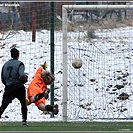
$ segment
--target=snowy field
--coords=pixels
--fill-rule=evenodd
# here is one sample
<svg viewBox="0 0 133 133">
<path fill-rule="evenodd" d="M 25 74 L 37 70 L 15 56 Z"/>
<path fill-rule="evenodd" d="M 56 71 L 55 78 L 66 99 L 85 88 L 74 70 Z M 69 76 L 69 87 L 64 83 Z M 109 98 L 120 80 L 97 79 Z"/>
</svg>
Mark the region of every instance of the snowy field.
<svg viewBox="0 0 133 133">
<path fill-rule="evenodd" d="M 76 35 L 79 33 L 69 33 L 68 36 L 69 37 L 68 44 L 69 49 L 68 52 L 68 64 L 69 71 L 68 73 L 69 87 L 68 97 L 69 95 L 68 110 L 68 116 L 71 119 L 77 120 L 77 118 L 82 120 L 87 119 L 94 119 L 97 115 L 97 118 L 107 117 L 114 118 L 118 117 L 122 114 L 125 118 L 128 117 L 133 116 L 132 103 L 132 44 L 132 39 L 133 27 L 124 27 L 124 28 L 105 30 L 97 30 L 94 34 L 98 37 L 92 40 L 91 39 L 91 43 L 86 41 L 79 41 Z M 20 60 L 24 62 L 26 68 L 25 72 L 27 72 L 29 77 L 29 81 L 26 85 L 26 88 L 34 75 L 35 71 L 40 65 L 40 62 L 47 61 L 49 65 L 48 69 L 50 69 L 49 50 L 50 52 L 49 41 L 49 31 L 45 30 L 37 32 L 37 38 L 36 42 L 31 42 L 31 32 L 20 31 L 13 33 L 6 39 L 1 41 L 1 47 L 0 51 L 1 61 L 1 65 L 10 58 L 10 48 L 14 46 L 20 50 Z M 55 96 L 58 100 L 54 103 L 58 103 L 60 111 L 58 115 L 53 118 L 50 118 L 50 115 L 44 115 L 44 113 L 38 110 L 34 104 L 28 106 L 28 121 L 58 121 L 62 120 L 62 56 L 62 32 L 55 32 L 55 74 L 56 78 L 55 83 Z M 20 105 L 16 98 L 8 107 L 5 111 L 2 118 L 0 121 L 21 121 Z M 76 50 L 78 47 L 82 49 L 80 55 L 83 61 L 83 67 L 79 70 L 74 70 L 71 65 L 72 57 L 77 56 Z M 124 91 L 130 95 L 129 99 L 125 101 L 121 101 L 115 98 Z M 0 90 L 0 103 L 1 103 L 4 87 L 1 83 Z M 96 50 L 92 51 L 90 49 L 94 47 L 100 50 L 102 54 L 102 57 Z M 121 89 L 116 88 L 117 85 L 122 85 L 126 85 Z M 125 77 L 120 80 L 115 80 L 119 77 L 120 78 L 127 74 L 127 77 Z M 9 34 L 5 32 L 1 38 L 4 38 Z M 94 61 L 98 61 L 99 65 L 94 64 L 93 59 L 97 59 Z M 96 78 L 96 82 L 91 82 L 88 80 Z M 75 78 L 84 74 L 87 76 L 80 78 Z M 78 82 L 84 85 L 82 86 L 77 86 Z M 90 56 L 95 52 L 97 55 Z M 80 37 L 84 36 L 83 32 Z M 49 99 L 46 103 L 50 103 Z M 91 68 L 95 65 L 97 67 Z M 91 71 L 95 69 L 95 72 Z M 123 110 L 119 109 L 123 107 Z M 88 61 L 88 56 L 90 58 Z"/>
</svg>

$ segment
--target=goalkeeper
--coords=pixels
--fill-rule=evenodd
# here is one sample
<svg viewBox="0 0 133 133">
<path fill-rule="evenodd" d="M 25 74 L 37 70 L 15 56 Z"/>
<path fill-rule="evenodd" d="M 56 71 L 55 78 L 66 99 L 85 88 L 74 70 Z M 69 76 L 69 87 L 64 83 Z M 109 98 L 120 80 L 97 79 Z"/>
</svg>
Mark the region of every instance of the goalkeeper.
<svg viewBox="0 0 133 133">
<path fill-rule="evenodd" d="M 46 99 L 48 99 L 50 90 L 48 89 L 47 85 L 49 85 L 53 83 L 55 79 L 54 75 L 47 71 L 46 70 L 47 66 L 46 62 L 40 67 L 39 67 L 35 74 L 33 79 L 29 85 L 28 87 L 27 94 L 28 98 L 26 100 L 27 105 L 32 104 L 30 103 L 35 103 L 35 104 L 38 108 L 39 110 L 43 111 L 52 112 L 56 115 L 58 114 L 59 110 L 58 111 L 58 106 L 57 104 L 53 106 L 49 105 L 46 105 Z"/>
</svg>

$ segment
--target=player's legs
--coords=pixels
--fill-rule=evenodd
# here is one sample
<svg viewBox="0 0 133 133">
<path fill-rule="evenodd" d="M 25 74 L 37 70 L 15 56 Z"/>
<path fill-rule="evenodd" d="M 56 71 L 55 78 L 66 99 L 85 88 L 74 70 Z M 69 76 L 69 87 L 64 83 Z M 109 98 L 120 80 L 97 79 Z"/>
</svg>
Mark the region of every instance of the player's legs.
<svg viewBox="0 0 133 133">
<path fill-rule="evenodd" d="M 44 97 L 43 93 L 40 93 L 36 95 L 28 98 L 26 98 L 26 105 L 30 105 L 31 103 L 35 103 L 39 100 Z"/>
<path fill-rule="evenodd" d="M 49 89 L 43 92 L 44 93 L 39 93 L 34 96 L 30 97 L 31 98 L 26 98 L 26 104 L 29 105 L 32 103 L 34 103 L 43 98 L 44 97 L 46 99 L 48 99 L 50 90 Z"/>
<path fill-rule="evenodd" d="M 5 91 L 3 95 L 2 104 L 0 108 L 0 119 L 2 115 L 5 110 L 9 104 L 9 103 L 13 102 L 12 101 L 15 97 L 15 93 L 14 88 L 11 88 L 10 86 L 6 86 L 8 87 L 5 87 Z"/>
<path fill-rule="evenodd" d="M 52 112 L 56 115 L 57 115 L 59 111 L 58 106 L 57 104 L 53 106 L 51 105 L 46 105 L 42 103 L 39 103 L 37 106 L 39 110 L 43 111 Z"/>
<path fill-rule="evenodd" d="M 26 96 L 26 92 L 25 88 L 23 84 L 17 84 L 16 89 L 16 98 L 20 101 L 21 105 L 22 119 L 22 124 L 24 125 L 28 125 L 27 122 L 27 107 L 25 101 Z M 19 89 L 18 90 L 18 88 L 19 88 Z"/>
</svg>

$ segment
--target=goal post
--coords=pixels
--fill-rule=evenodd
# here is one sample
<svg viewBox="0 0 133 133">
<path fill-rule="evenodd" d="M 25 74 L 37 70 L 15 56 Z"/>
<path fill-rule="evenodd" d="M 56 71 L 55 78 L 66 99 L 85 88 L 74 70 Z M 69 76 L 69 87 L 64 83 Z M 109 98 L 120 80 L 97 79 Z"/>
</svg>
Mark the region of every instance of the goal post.
<svg viewBox="0 0 133 133">
<path fill-rule="evenodd" d="M 70 74 L 69 69 L 73 69 L 70 71 L 74 71 L 73 74 L 77 76 L 74 80 L 73 82 L 75 82 L 76 78 L 79 78 L 77 82 L 81 81 L 82 82 L 78 75 L 82 76 L 81 71 L 85 72 L 84 71 L 86 70 L 85 74 L 86 78 L 83 82 L 84 82 L 88 85 L 85 87 L 92 87 L 90 83 L 89 83 L 91 79 L 86 73 L 90 72 L 91 70 L 87 70 L 91 67 L 92 71 L 96 70 L 95 71 L 92 75 L 96 76 L 97 74 L 99 77 L 98 82 L 97 80 L 96 84 L 100 84 L 98 85 L 97 92 L 99 88 L 103 88 L 102 93 L 103 94 L 97 94 L 97 96 L 106 95 L 101 101 L 103 102 L 104 106 L 105 107 L 100 107 L 102 108 L 102 112 L 100 112 L 100 108 L 93 115 L 93 110 L 89 112 L 89 108 L 93 109 L 95 108 L 99 105 L 93 100 L 95 99 L 100 102 L 99 99 L 101 99 L 101 97 L 97 98 L 96 96 L 94 99 L 94 93 L 92 97 L 93 101 L 89 99 L 91 96 L 88 96 L 88 99 L 85 99 L 89 101 L 90 105 L 86 110 L 90 113 L 86 114 L 85 112 L 86 118 L 84 119 L 88 118 L 89 120 L 100 118 L 99 116 L 103 115 L 101 117 L 105 118 L 107 113 L 109 119 L 112 115 L 114 119 L 117 118 L 123 113 L 124 118 L 127 118 L 123 112 L 119 112 L 117 116 L 118 117 L 114 117 L 114 113 L 110 111 L 108 107 L 113 108 L 112 106 L 108 105 L 108 103 L 106 99 L 111 99 L 111 96 L 107 96 L 105 93 L 106 90 L 102 87 L 107 85 L 105 84 L 110 81 L 108 79 L 108 81 L 104 79 L 104 84 L 103 82 L 99 83 L 102 76 L 99 76 L 100 71 L 104 76 L 109 73 L 105 70 L 107 66 L 105 63 L 105 59 L 110 58 L 112 57 L 107 57 L 104 47 L 101 50 L 101 46 L 97 46 L 92 44 L 92 39 L 87 42 L 85 42 L 85 44 L 86 49 L 81 48 L 81 44 L 80 41 L 84 43 L 82 40 L 79 41 L 79 44 L 77 45 L 73 39 L 73 43 L 77 46 L 78 51 L 80 48 L 80 55 L 79 53 L 78 55 L 79 51 L 72 54 L 72 51 L 69 49 L 68 51 L 68 43 L 70 48 L 71 47 L 69 43 L 69 42 L 68 38 L 72 39 L 71 38 L 68 34 L 69 33 L 68 28 L 68 24 L 73 25 L 77 32 L 83 31 L 84 29 L 83 25 L 81 25 L 78 22 L 79 27 L 77 28 L 75 23 L 73 22 L 69 22 L 68 17 L 68 12 L 78 10 L 78 11 L 85 10 L 114 10 L 116 9 L 121 10 L 119 9 L 129 10 L 133 9 L 133 5 L 63 5 L 62 8 L 62 26 L 63 38 L 62 42 L 63 52 L 63 88 L 62 92 L 63 96 L 62 105 L 62 113 L 63 121 L 67 121 L 71 119 L 69 119 L 68 111 L 68 107 L 70 102 L 68 104 L 68 100 L 72 100 L 68 98 L 68 93 L 73 93 L 73 95 L 77 95 L 78 93 L 79 97 L 75 96 L 76 98 L 74 98 L 75 102 L 71 107 L 76 106 L 77 103 L 79 107 L 76 107 L 75 111 L 77 114 L 77 109 L 78 111 L 78 115 L 80 112 L 84 112 L 85 106 L 84 108 L 82 104 L 81 106 L 81 100 L 83 100 L 83 98 L 81 95 L 81 90 L 77 87 L 80 91 L 76 93 L 77 90 L 73 91 L 68 87 L 72 87 L 75 85 L 71 86 L 70 85 L 70 78 L 74 78 L 67 76 Z M 89 54 L 95 54 L 92 60 L 94 59 L 102 66 L 97 66 L 99 65 L 95 63 L 94 62 L 92 66 L 88 66 L 92 64 L 90 63 L 86 63 L 90 61 L 90 58 L 83 58 L 83 59 L 87 60 L 85 65 L 89 68 L 88 69 L 84 67 L 83 70 L 75 70 L 70 66 L 71 64 L 72 59 L 76 56 L 80 56 L 81 58 L 81 49 L 85 52 L 86 51 L 89 51 L 87 52 L 82 54 L 87 54 L 85 55 L 89 57 L 92 56 L 88 54 L 88 52 L 90 51 L 94 52 Z M 116 62 L 118 63 L 114 68 L 111 69 L 115 69 L 115 71 L 119 70 L 123 70 L 126 68 L 121 68 L 119 69 L 120 62 Z M 125 101 L 118 101 L 120 102 L 122 108 Z M 112 62 L 111 61 L 110 65 L 114 65 L 115 64 L 111 58 Z M 96 118 L 97 113 L 102 114 L 100 115 Z M 113 43 L 112 45 L 112 50 L 114 46 L 115 47 L 116 47 Z M 68 58 L 68 52 L 71 52 L 69 56 Z M 95 69 L 101 67 L 98 71 Z M 94 106 L 92 102 L 95 102 L 95 107 Z M 85 22 L 85 26 L 87 26 L 87 22 Z M 77 34 L 81 37 L 81 33 Z M 78 108 L 83 108 L 79 111 Z M 76 114 L 75 113 L 73 111 L 72 115 Z M 93 90 L 92 90 L 92 94 L 95 91 Z M 78 97 L 82 98 L 77 100 Z M 86 92 L 88 91 L 86 90 L 82 90 Z M 113 95 L 112 99 L 115 98 Z M 104 103 L 106 100 L 107 104 Z M 121 53 L 123 51 L 120 51 L 120 55 Z M 115 102 L 112 103 L 115 105 Z M 103 71 L 100 69 L 104 69 Z M 114 71 L 112 70 L 110 69 L 110 71 Z M 83 85 L 79 86 L 79 87 L 83 87 L 81 86 Z M 96 90 L 95 86 L 94 89 Z M 79 117 L 81 118 L 80 114 Z M 98 41 L 98 40 L 99 39 L 95 40 Z M 112 55 L 112 54 L 113 53 L 109 54 Z M 76 120 L 76 118 L 73 119 Z M 83 21 L 82 24 L 84 23 Z M 99 28 L 100 30 L 100 25 Z M 76 34 L 75 37 L 76 39 Z M 112 73 L 114 72 L 109 72 Z M 75 47 L 76 50 L 76 46 Z M 84 60 L 83 61 L 84 64 Z"/>
<path fill-rule="evenodd" d="M 63 5 L 62 10 L 63 12 L 62 16 L 63 14 L 62 18 L 62 22 L 63 30 L 62 28 L 63 32 L 63 82 L 62 80 L 63 84 L 63 100 L 62 104 L 63 103 L 62 105 L 63 109 L 62 111 L 63 121 L 66 121 L 67 119 L 67 92 L 68 94 L 67 89 L 67 77 L 68 79 L 67 74 L 67 12 L 66 7 L 65 9 Z"/>
</svg>

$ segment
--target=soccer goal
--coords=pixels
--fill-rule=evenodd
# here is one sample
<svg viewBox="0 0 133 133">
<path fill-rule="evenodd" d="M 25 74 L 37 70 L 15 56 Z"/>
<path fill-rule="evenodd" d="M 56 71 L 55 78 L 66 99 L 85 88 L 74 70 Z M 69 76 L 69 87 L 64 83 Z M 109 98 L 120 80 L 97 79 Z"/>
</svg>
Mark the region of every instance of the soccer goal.
<svg viewBox="0 0 133 133">
<path fill-rule="evenodd" d="M 75 120 L 75 121 L 80 120 L 130 120 L 132 116 L 133 109 L 132 108 L 133 103 L 132 98 L 132 83 L 133 79 L 132 66 L 132 50 L 133 42 L 132 35 L 133 31 L 132 20 L 132 13 L 133 5 L 127 5 L 63 5 L 62 10 L 62 19 L 63 41 L 63 100 L 62 105 L 63 119 L 64 121 Z M 74 58 L 80 58 L 83 63 L 81 69 L 76 69 L 72 66 L 72 62 Z"/>
</svg>

